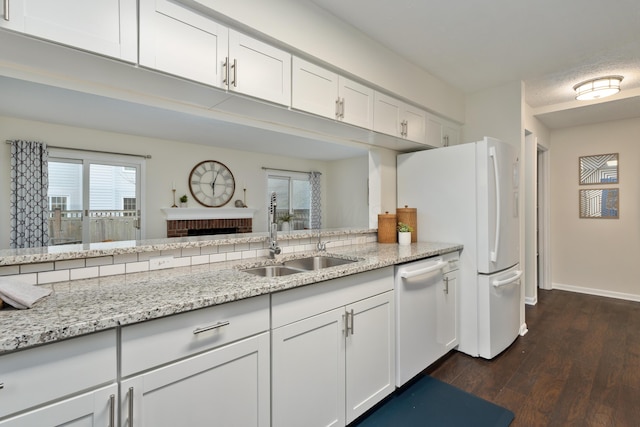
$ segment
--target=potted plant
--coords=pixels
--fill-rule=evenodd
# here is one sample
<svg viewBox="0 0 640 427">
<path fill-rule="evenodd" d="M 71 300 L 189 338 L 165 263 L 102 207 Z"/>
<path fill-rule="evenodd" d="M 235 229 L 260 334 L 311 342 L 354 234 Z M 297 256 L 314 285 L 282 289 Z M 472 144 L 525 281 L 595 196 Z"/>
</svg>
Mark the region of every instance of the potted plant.
<svg viewBox="0 0 640 427">
<path fill-rule="evenodd" d="M 291 227 L 290 226 L 290 221 L 294 219 L 294 215 L 289 212 L 285 212 L 279 215 L 279 220 L 281 223 L 281 231 L 290 231 Z"/>
<path fill-rule="evenodd" d="M 411 245 L 411 234 L 413 231 L 413 227 L 405 223 L 399 222 L 397 226 L 398 236 L 398 241 L 400 245 Z"/>
<path fill-rule="evenodd" d="M 179 199 L 181 208 L 182 207 L 187 207 L 187 204 L 188 198 L 186 194 L 183 194 Z"/>
</svg>

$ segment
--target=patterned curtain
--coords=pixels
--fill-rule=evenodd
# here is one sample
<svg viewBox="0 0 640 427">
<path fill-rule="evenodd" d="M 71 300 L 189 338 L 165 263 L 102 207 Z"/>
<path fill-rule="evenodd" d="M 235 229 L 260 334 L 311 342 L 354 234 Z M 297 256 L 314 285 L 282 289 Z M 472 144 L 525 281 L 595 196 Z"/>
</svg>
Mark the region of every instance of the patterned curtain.
<svg viewBox="0 0 640 427">
<path fill-rule="evenodd" d="M 310 229 L 321 229 L 321 186 L 320 182 L 321 172 L 309 172 L 309 179 L 311 190 L 310 223 Z"/>
<path fill-rule="evenodd" d="M 49 242 L 48 223 L 48 152 L 45 143 L 26 141 L 17 141 L 11 142 L 11 163 L 10 242 L 10 248 L 23 248 L 47 246 Z"/>
</svg>

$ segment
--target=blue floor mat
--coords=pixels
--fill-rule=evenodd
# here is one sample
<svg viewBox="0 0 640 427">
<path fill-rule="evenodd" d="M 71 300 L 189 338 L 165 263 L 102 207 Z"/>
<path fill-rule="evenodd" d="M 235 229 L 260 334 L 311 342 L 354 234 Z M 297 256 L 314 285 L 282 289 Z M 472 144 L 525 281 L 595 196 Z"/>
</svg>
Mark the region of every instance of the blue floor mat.
<svg viewBox="0 0 640 427">
<path fill-rule="evenodd" d="M 363 418 L 353 423 L 350 427 L 389 427 L 393 426 L 404 427 L 507 427 L 514 418 L 513 412 L 436 379 L 429 376 L 424 376 L 397 391 L 384 403 Z"/>
</svg>

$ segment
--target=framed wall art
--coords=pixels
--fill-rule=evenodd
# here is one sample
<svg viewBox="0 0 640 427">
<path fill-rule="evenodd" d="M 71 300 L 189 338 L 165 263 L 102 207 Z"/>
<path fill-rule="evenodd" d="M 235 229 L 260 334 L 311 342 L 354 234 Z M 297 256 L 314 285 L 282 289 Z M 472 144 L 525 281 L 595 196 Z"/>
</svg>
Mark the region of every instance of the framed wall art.
<svg viewBox="0 0 640 427">
<path fill-rule="evenodd" d="M 613 188 L 611 189 L 579 189 L 579 218 L 619 219 L 619 188 Z"/>
<path fill-rule="evenodd" d="M 579 184 L 584 185 L 619 184 L 618 163 L 618 153 L 612 153 L 610 154 L 592 155 L 579 157 Z"/>
</svg>

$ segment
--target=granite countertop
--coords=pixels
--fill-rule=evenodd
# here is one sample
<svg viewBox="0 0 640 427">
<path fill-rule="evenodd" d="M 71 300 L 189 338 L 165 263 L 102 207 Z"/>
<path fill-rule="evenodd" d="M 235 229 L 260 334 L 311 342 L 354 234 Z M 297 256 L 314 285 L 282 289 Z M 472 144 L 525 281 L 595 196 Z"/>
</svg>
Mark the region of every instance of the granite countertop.
<svg viewBox="0 0 640 427">
<path fill-rule="evenodd" d="M 401 263 L 438 255 L 462 249 L 462 245 L 443 243 L 415 243 L 408 246 L 372 243 L 328 249 L 326 254 L 358 260 L 357 262 L 319 270 L 271 278 L 257 276 L 238 270 L 272 262 L 264 257 L 253 260 L 233 261 L 82 280 L 54 283 L 46 286 L 53 290 L 52 294 L 28 310 L 16 310 L 11 308 L 0 310 L 0 354 L 29 347 L 152 319 L 306 285 Z M 277 256 L 276 262 L 312 255 L 312 253 Z"/>
</svg>

